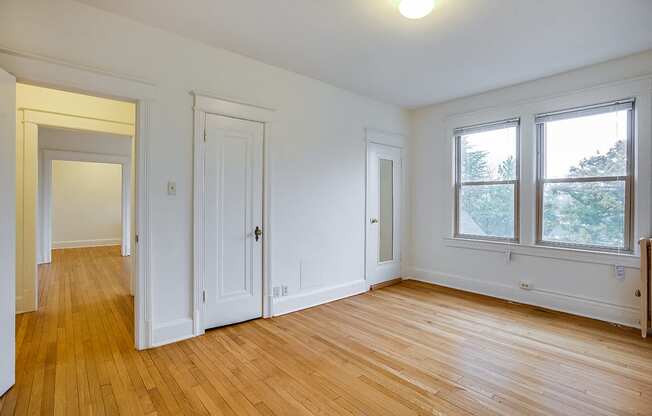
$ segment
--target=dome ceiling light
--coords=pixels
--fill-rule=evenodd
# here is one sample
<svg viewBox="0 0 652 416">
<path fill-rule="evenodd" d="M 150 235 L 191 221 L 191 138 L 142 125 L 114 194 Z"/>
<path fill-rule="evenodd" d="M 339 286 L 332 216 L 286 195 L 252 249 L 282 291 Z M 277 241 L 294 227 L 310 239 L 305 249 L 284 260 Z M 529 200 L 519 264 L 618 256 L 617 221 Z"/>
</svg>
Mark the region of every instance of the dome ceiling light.
<svg viewBox="0 0 652 416">
<path fill-rule="evenodd" d="M 424 17 L 431 13 L 434 8 L 435 0 L 400 0 L 399 5 L 399 10 L 401 14 L 405 17 L 409 19 L 419 19 Z"/>
</svg>

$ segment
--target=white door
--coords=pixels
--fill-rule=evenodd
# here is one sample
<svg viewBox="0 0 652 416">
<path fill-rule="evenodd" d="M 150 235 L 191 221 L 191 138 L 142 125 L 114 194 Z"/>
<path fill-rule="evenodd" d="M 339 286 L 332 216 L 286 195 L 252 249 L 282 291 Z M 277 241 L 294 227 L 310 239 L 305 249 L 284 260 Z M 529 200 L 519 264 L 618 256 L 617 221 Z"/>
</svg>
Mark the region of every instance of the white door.
<svg viewBox="0 0 652 416">
<path fill-rule="evenodd" d="M 4 394 L 15 382 L 15 303 L 16 293 L 15 284 L 16 206 L 16 151 L 15 147 L 16 139 L 16 82 L 13 76 L 0 69 L 0 239 L 0 395 Z"/>
<path fill-rule="evenodd" d="M 262 185 L 263 143 L 264 125 L 260 123 L 207 114 L 206 120 L 205 169 L 205 283 L 206 311 L 205 328 L 209 328 L 231 324 L 261 317 L 263 312 L 262 269 Z"/>
<path fill-rule="evenodd" d="M 367 166 L 367 251 L 366 255 L 367 271 L 367 280 L 370 286 L 400 277 L 400 244 L 401 170 L 401 148 L 373 143 L 369 143 L 368 147 Z"/>
</svg>

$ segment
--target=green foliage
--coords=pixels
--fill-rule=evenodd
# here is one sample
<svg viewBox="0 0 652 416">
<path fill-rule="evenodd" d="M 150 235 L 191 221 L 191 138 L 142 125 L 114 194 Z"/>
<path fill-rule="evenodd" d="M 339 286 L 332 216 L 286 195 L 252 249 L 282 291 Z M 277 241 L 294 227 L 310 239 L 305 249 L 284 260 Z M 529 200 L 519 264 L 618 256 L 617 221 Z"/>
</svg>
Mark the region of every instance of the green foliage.
<svg viewBox="0 0 652 416">
<path fill-rule="evenodd" d="M 622 181 L 610 182 L 566 183 L 547 184 L 544 190 L 544 240 L 613 247 L 622 247 L 624 243 L 625 186 Z M 462 191 L 460 201 L 460 231 L 465 234 L 505 237 L 513 237 L 514 222 L 514 190 L 512 185 L 480 185 L 478 186 L 465 186 Z M 584 159 L 569 170 L 569 178 L 624 175 L 626 168 L 626 143 L 620 140 L 604 155 L 599 154 Z M 513 156 L 499 164 L 495 175 L 489 167 L 487 153 L 470 149 L 464 145 L 465 151 L 462 166 L 465 180 L 479 181 L 494 178 L 501 180 L 510 180 L 515 178 L 515 162 Z"/>
<path fill-rule="evenodd" d="M 460 220 L 460 231 L 465 234 L 476 235 L 483 235 L 510 238 L 514 238 L 514 185 L 509 184 L 505 185 L 488 185 L 466 186 L 462 189 L 460 205 L 462 216 Z M 462 148 L 466 150 L 462 157 L 462 176 L 465 181 L 478 181 L 489 180 L 496 177 L 502 180 L 510 180 L 514 178 L 515 163 L 512 156 L 499 165 L 497 175 L 492 172 L 488 162 L 488 153 L 483 151 L 474 151 L 468 143 L 464 143 Z"/>
<path fill-rule="evenodd" d="M 625 188 L 624 182 L 600 182 L 547 184 L 544 194 L 544 236 L 546 240 L 612 247 L 620 247 L 624 246 Z M 618 141 L 605 155 L 598 154 L 580 161 L 578 166 L 572 167 L 569 172 L 569 177 L 623 176 L 626 171 L 626 142 Z"/>
<path fill-rule="evenodd" d="M 569 177 L 588 177 L 611 176 L 618 176 L 625 175 L 626 171 L 626 141 L 620 140 L 604 155 L 598 154 L 592 157 L 586 158 L 579 162 L 579 166 L 571 167 L 569 171 Z"/>
</svg>

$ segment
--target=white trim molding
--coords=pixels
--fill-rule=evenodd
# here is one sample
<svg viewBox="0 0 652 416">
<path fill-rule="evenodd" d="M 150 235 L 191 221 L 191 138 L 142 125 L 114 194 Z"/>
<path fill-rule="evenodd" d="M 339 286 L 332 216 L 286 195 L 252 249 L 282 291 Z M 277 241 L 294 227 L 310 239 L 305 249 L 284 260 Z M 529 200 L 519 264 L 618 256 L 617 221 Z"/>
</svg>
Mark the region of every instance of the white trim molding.
<svg viewBox="0 0 652 416">
<path fill-rule="evenodd" d="M 136 231 L 133 242 L 135 250 L 132 258 L 133 270 L 137 273 L 134 277 L 134 304 L 135 322 L 134 333 L 136 348 L 142 350 L 152 347 L 153 331 L 153 293 L 151 278 L 151 239 L 149 187 L 150 169 L 149 147 L 151 124 L 151 108 L 154 101 L 140 98 L 137 102 L 137 115 L 135 153 L 136 195 Z"/>
<path fill-rule="evenodd" d="M 38 200 L 39 207 L 38 211 L 41 218 L 39 226 L 39 264 L 51 263 L 51 252 L 53 248 L 67 248 L 112 245 L 116 244 L 107 242 L 112 240 L 73 241 L 53 242 L 52 237 L 52 165 L 54 160 L 99 163 L 118 164 L 122 166 L 121 192 L 122 196 L 121 201 L 121 238 L 118 242 L 121 246 L 121 256 L 131 256 L 131 158 L 127 156 L 42 149 L 40 153 L 41 179 L 40 183 L 42 192 Z"/>
<path fill-rule="evenodd" d="M 385 145 L 401 148 L 401 149 L 405 148 L 407 143 L 407 139 L 404 134 L 382 131 L 384 130 L 373 128 L 366 128 L 365 131 L 366 143 L 371 143 L 369 142 Z"/>
<path fill-rule="evenodd" d="M 358 280 L 353 282 L 349 282 L 339 285 L 320 288 L 310 291 L 301 292 L 287 297 L 277 298 L 273 298 L 274 310 L 274 316 L 278 316 L 342 299 L 364 293 L 369 290 L 369 285 L 366 280 Z"/>
<path fill-rule="evenodd" d="M 72 69 L 79 70 L 118 79 L 142 84 L 148 86 L 155 86 L 156 84 L 152 81 L 128 74 L 125 74 L 105 69 L 72 62 L 29 51 L 12 48 L 2 45 L 0 45 L 0 53 L 20 58 L 37 61 L 58 66 L 62 66 Z"/>
<path fill-rule="evenodd" d="M 60 241 L 52 242 L 52 248 L 55 249 L 82 248 L 91 247 L 98 247 L 117 246 L 121 245 L 121 239 L 96 239 L 94 240 L 82 240 L 64 241 Z"/>
<path fill-rule="evenodd" d="M 639 313 L 638 308 L 624 305 L 619 305 L 596 299 L 580 296 L 570 295 L 554 291 L 542 289 L 535 289 L 527 291 L 509 285 L 425 269 L 413 267 L 407 270 L 406 280 L 415 280 L 456 289 L 549 309 L 617 324 L 629 327 L 638 328 Z"/>
<path fill-rule="evenodd" d="M 193 323 L 193 319 L 188 318 L 184 319 L 180 319 L 169 322 L 153 327 L 152 331 L 150 347 L 157 347 L 194 337 Z"/>
<path fill-rule="evenodd" d="M 203 295 L 205 284 L 205 259 L 204 194 L 205 128 L 206 114 L 213 114 L 263 123 L 264 127 L 263 154 L 263 263 L 262 267 L 263 279 L 263 318 L 273 317 L 273 304 L 270 300 L 272 276 L 271 271 L 271 243 L 272 239 L 271 218 L 271 185 L 269 157 L 269 150 L 271 139 L 272 126 L 275 116 L 275 110 L 256 105 L 244 104 L 238 101 L 210 96 L 193 91 L 194 103 L 194 141 L 193 220 L 193 335 L 198 336 L 204 334 L 205 330 L 204 322 L 205 310 Z"/>
<path fill-rule="evenodd" d="M 448 247 L 480 251 L 492 252 L 524 256 L 546 258 L 573 262 L 608 265 L 622 265 L 629 268 L 636 269 L 640 269 L 640 260 L 639 256 L 630 254 L 622 254 L 576 249 L 524 244 L 505 242 L 482 240 L 477 240 L 458 238 L 444 238 L 444 245 Z"/>
</svg>

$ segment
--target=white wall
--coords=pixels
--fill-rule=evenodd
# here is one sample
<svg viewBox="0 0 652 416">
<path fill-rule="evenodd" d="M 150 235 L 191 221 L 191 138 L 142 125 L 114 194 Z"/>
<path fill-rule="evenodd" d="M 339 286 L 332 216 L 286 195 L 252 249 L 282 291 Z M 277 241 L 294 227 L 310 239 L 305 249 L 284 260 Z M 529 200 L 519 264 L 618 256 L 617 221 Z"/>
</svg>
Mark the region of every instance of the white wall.
<svg viewBox="0 0 652 416">
<path fill-rule="evenodd" d="M 120 245 L 122 236 L 121 218 L 122 180 L 122 166 L 118 164 L 111 164 L 55 160 L 52 164 L 52 238 L 53 248 L 83 247 L 101 245 Z"/>
<path fill-rule="evenodd" d="M 32 0 L 6 0 L 0 6 L 0 42 L 6 51 L 0 54 L 0 65 L 27 79 L 53 84 L 70 85 L 115 96 L 139 96 L 142 92 L 151 100 L 149 182 L 150 190 L 151 264 L 153 314 L 151 323 L 157 343 L 185 335 L 191 318 L 192 228 L 192 99 L 188 91 L 198 90 L 276 109 L 276 119 L 269 145 L 269 167 L 272 190 L 271 213 L 271 273 L 274 285 L 289 285 L 289 294 L 308 304 L 310 292 L 345 286 L 364 278 L 364 225 L 365 127 L 401 133 L 408 130 L 408 114 L 395 106 L 383 104 L 299 75 L 263 64 L 227 51 L 220 50 L 70 1 Z M 171 197 L 165 193 L 168 180 L 177 180 L 177 196 Z M 71 67 L 65 61 L 99 69 L 93 75 Z M 300 286 L 299 271 L 301 262 L 308 265 L 305 286 Z M 52 58 L 49 63 L 26 58 L 31 52 Z M 130 74 L 120 80 L 100 73 Z"/>
<path fill-rule="evenodd" d="M 412 113 L 413 135 L 411 173 L 411 214 L 413 239 L 410 251 L 408 273 L 419 279 L 629 325 L 637 326 L 638 300 L 633 294 L 638 285 L 638 258 L 633 256 L 594 255 L 534 247 L 535 211 L 535 180 L 533 167 L 536 161 L 534 115 L 543 112 L 631 97 L 637 97 L 637 138 L 636 237 L 650 234 L 651 121 L 652 51 L 564 74 L 417 110 Z M 453 128 L 484 122 L 500 120 L 520 115 L 522 124 L 521 151 L 521 246 L 461 243 L 451 240 L 453 223 Z M 625 281 L 616 280 L 614 264 L 628 265 Z M 518 288 L 520 279 L 532 282 L 536 290 L 529 292 Z M 506 260 L 505 250 L 513 250 L 512 262 Z"/>
<path fill-rule="evenodd" d="M 112 164 L 65 161 L 53 161 L 52 166 L 51 210 L 52 214 L 52 248 L 80 247 L 121 244 L 122 230 L 122 177 L 121 164 Z M 38 134 L 39 159 L 44 159 L 44 151 L 51 150 L 109 156 L 121 156 L 131 159 L 133 141 L 131 137 L 105 133 L 45 127 L 40 127 Z M 46 223 L 43 200 L 45 183 L 43 160 L 39 164 L 39 210 L 41 217 L 38 226 L 38 235 L 48 235 L 43 228 Z M 133 183 L 132 182 L 130 200 L 133 201 Z"/>
</svg>

